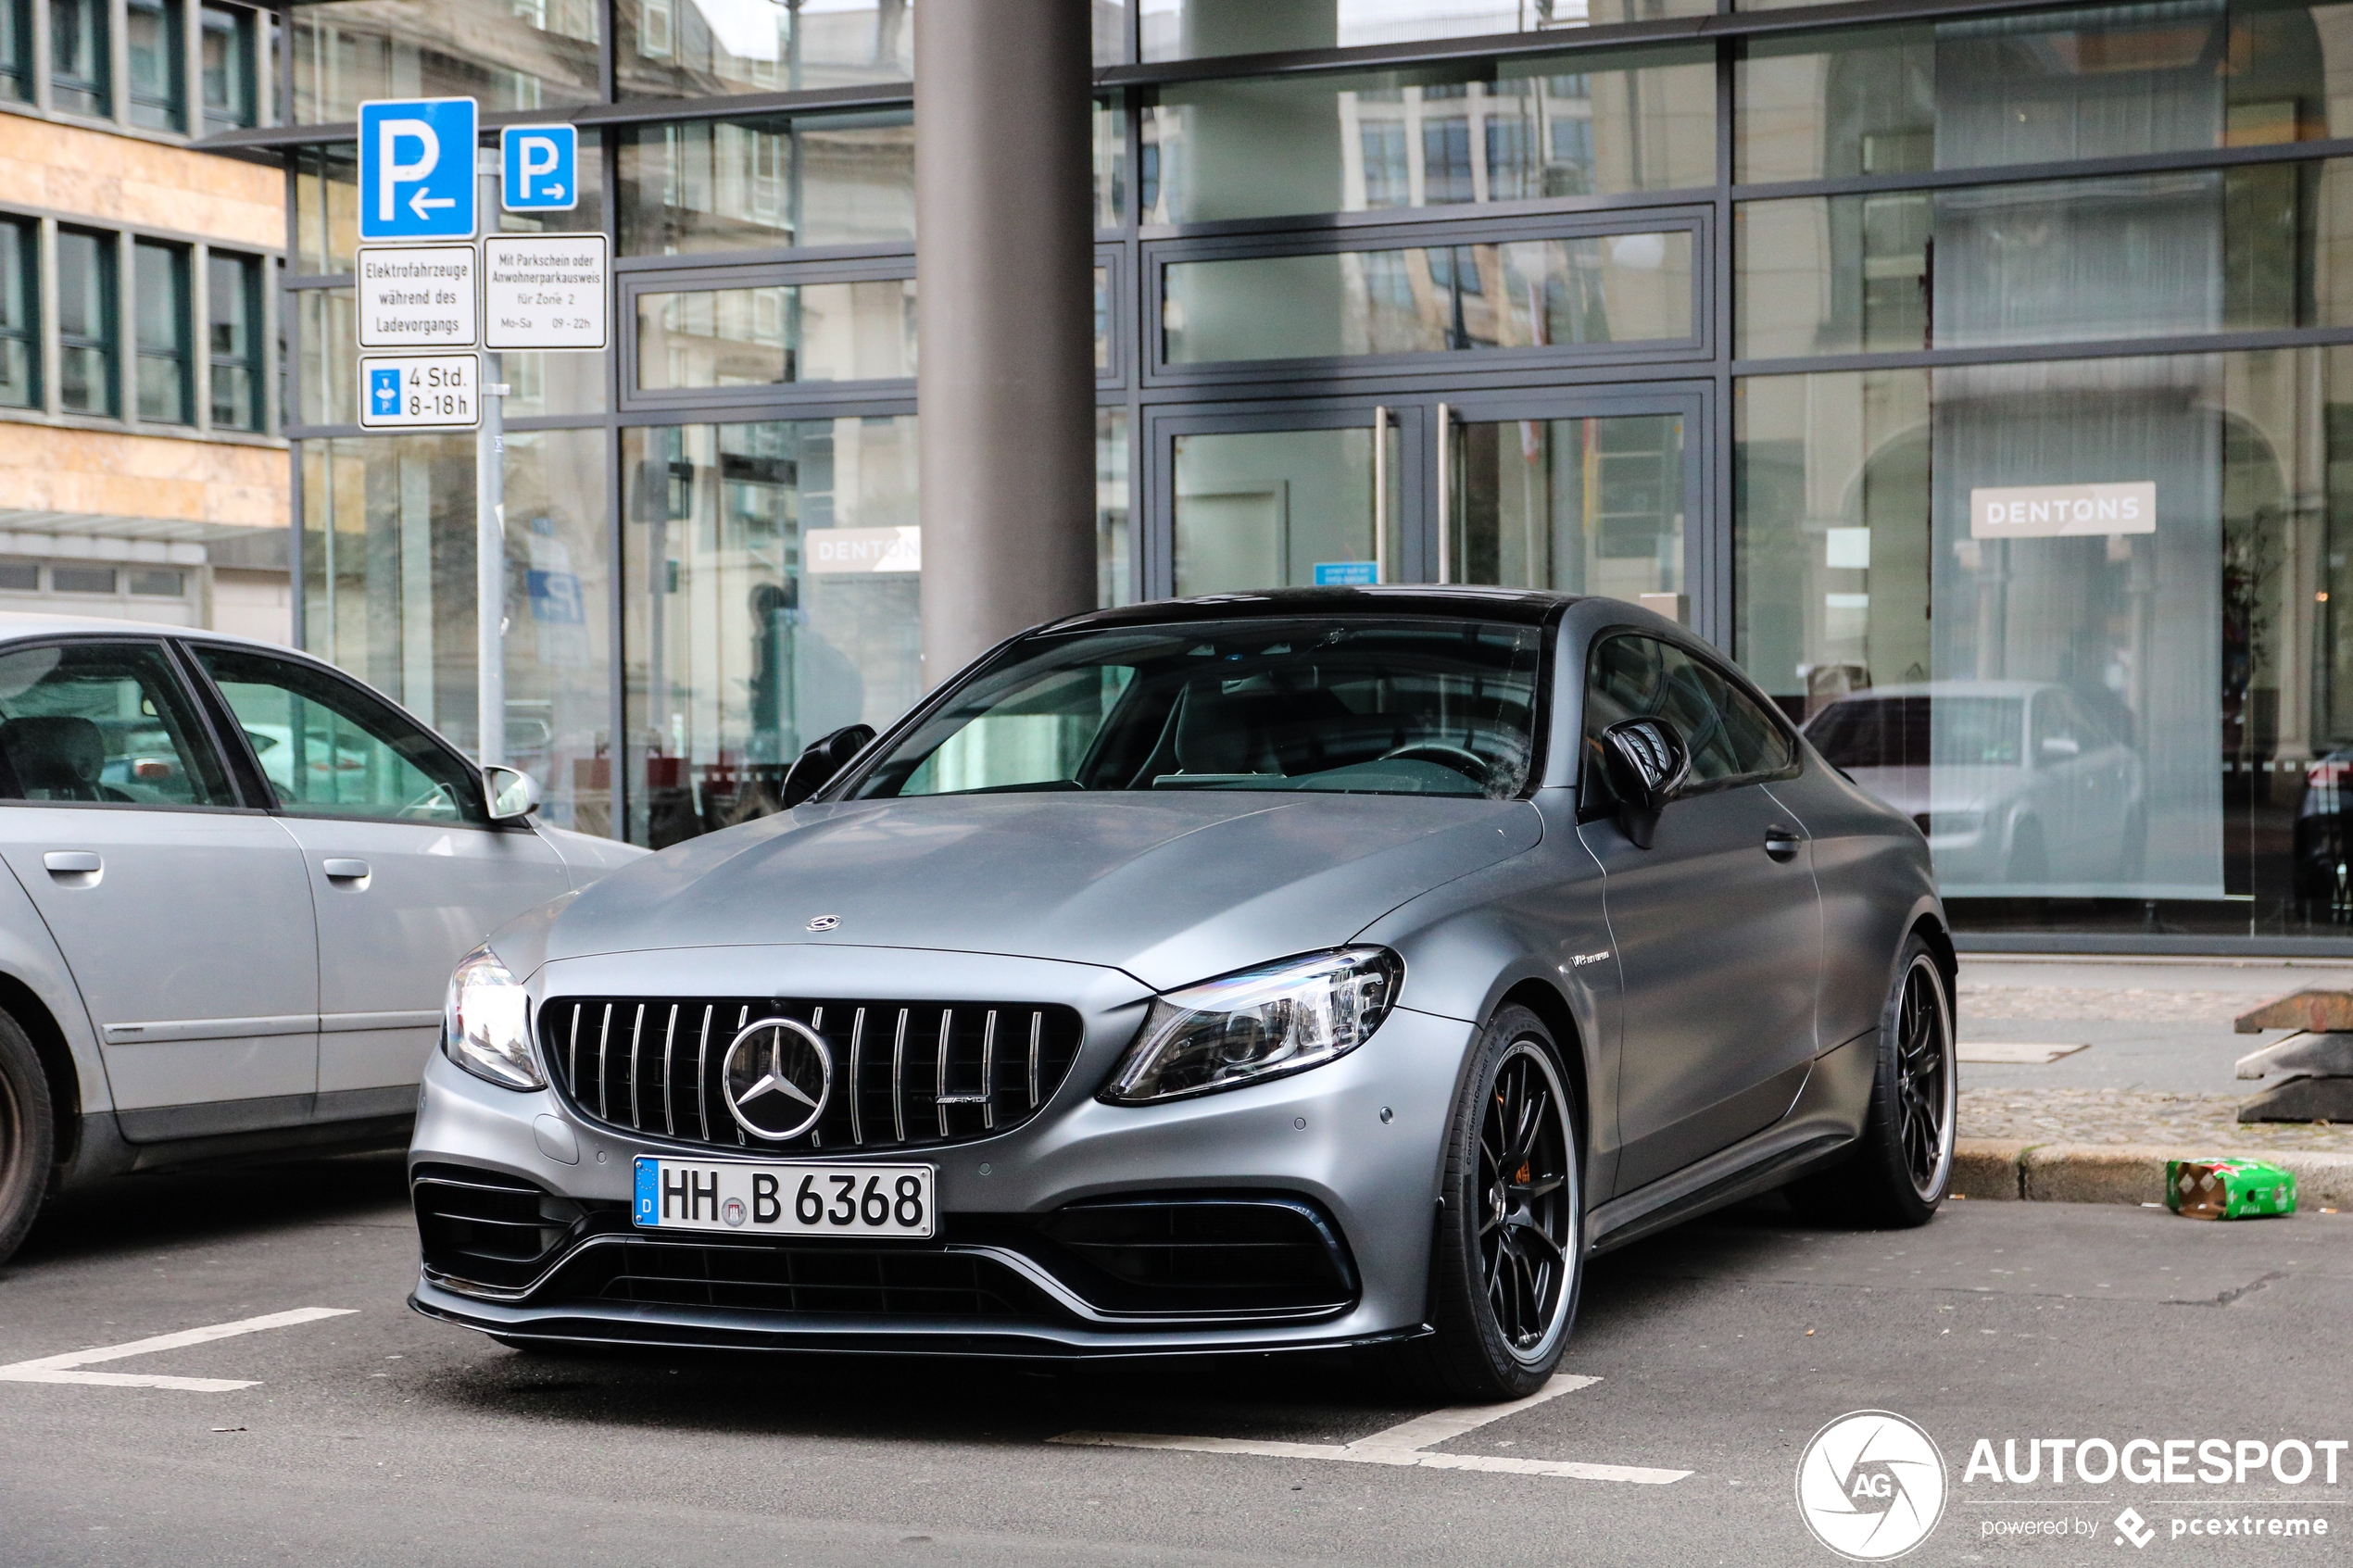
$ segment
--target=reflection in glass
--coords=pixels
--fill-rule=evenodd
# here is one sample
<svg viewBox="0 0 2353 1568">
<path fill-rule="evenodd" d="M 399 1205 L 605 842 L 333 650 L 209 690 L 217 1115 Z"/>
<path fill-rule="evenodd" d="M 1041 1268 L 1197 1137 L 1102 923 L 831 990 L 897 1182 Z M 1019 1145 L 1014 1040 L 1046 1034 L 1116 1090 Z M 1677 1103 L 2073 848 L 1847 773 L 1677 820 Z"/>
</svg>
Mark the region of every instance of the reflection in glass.
<svg viewBox="0 0 2353 1568">
<path fill-rule="evenodd" d="M 27 408 L 39 407 L 38 372 L 37 226 L 28 220 L 0 220 L 0 406 Z"/>
<path fill-rule="evenodd" d="M 1671 232 L 1177 263 L 1165 269 L 1164 353 L 1169 363 L 1522 348 L 1682 339 L 1692 336 L 1691 234 Z"/>
<path fill-rule="evenodd" d="M 2353 671 L 2334 622 L 2353 577 L 2343 565 L 2343 433 L 2353 407 L 2353 356 L 2340 348 L 1773 377 L 1741 383 L 1736 400 L 1739 648 L 1745 665 L 1840 765 L 1921 823 L 1964 927 L 2281 934 L 2353 925 L 2344 777 L 2353 765 Z M 2150 485 L 2153 517 L 2020 521 L 1991 512 L 1985 491 L 2096 483 Z"/>
<path fill-rule="evenodd" d="M 2226 5 L 2223 0 L 2169 0 L 2167 4 L 2005 16 L 1755 39 L 1735 67 L 1735 168 L 1741 182 L 1831 178 L 2296 142 L 2345 134 L 2324 73 L 2325 56 L 2311 7 L 2290 5 Z"/>
<path fill-rule="evenodd" d="M 193 424 L 189 254 L 186 248 L 141 240 L 133 245 L 133 288 L 138 416 L 141 420 L 175 424 Z"/>
<path fill-rule="evenodd" d="M 181 0 L 127 0 L 124 15 L 129 97 L 129 118 L 132 123 L 155 129 L 184 130 L 183 24 Z"/>
<path fill-rule="evenodd" d="M 107 0 L 48 0 L 50 96 L 54 107 L 100 118 L 111 112 L 111 69 Z"/>
<path fill-rule="evenodd" d="M 1268 4 L 1264 0 L 1140 0 L 1141 57 L 1149 62 L 1215 56 L 1339 47 L 1579 28 L 1589 25 L 1710 14 L 1713 0 L 1338 0 L 1325 5 Z"/>
<path fill-rule="evenodd" d="M 1135 602 L 1134 546 L 1130 524 L 1129 437 L 1127 411 L 1125 408 L 1099 408 L 1096 413 L 1096 514 L 1098 607 L 1111 607 Z"/>
<path fill-rule="evenodd" d="M 260 329 L 262 261 L 258 258 L 214 249 L 207 257 L 209 390 L 212 425 L 221 429 L 259 431 L 263 421 L 262 379 L 266 371 L 262 360 L 264 334 Z"/>
<path fill-rule="evenodd" d="M 530 4 L 484 6 L 469 0 L 333 0 L 293 6 L 293 121 L 304 125 L 354 121 L 361 100 L 472 95 L 484 112 L 534 110 L 594 102 L 598 98 L 601 0 L 530 0 Z"/>
<path fill-rule="evenodd" d="M 474 482 L 475 437 L 460 433 L 308 440 L 298 444 L 303 497 L 305 625 L 308 649 L 370 683 L 471 754 L 478 746 Z M 609 606 L 605 434 L 588 431 L 510 433 L 506 438 L 507 596 L 505 653 L 508 759 L 541 781 L 550 824 L 605 834 L 610 826 Z"/>
<path fill-rule="evenodd" d="M 738 94 L 784 92 L 910 80 L 912 75 L 912 7 L 909 0 L 618 0 L 614 10 L 616 92 L 621 98 L 703 97 Z"/>
<path fill-rule="evenodd" d="M 807 742 L 849 722 L 887 725 L 922 690 L 913 416 L 630 429 L 624 432 L 624 614 L 629 840 L 658 847 L 774 811 L 784 773 Z"/>
<path fill-rule="evenodd" d="M 1452 582 L 1606 596 L 1635 602 L 1643 594 L 1683 592 L 1684 490 L 1683 420 L 1671 413 L 1591 418 L 1455 421 L 1451 428 L 1449 519 L 1457 534 L 1451 545 Z"/>
<path fill-rule="evenodd" d="M 1735 208 L 1737 351 L 1744 358 L 2085 341 L 2338 324 L 2353 320 L 2353 265 L 2340 266 L 2353 239 L 2341 190 L 2353 176 L 2353 162 L 2336 160 L 2068 181 L 1751 202 Z"/>
<path fill-rule="evenodd" d="M 1144 112 L 1139 175 L 1145 222 L 1172 223 L 1297 214 L 1510 202 L 1702 186 L 1715 181 L 1715 72 L 1709 49 L 1672 48 L 1505 62 L 1492 68 L 1494 80 L 1472 80 L 1490 68 L 1461 68 L 1460 80 L 1444 81 L 1453 69 L 1170 84 Z"/>
<path fill-rule="evenodd" d="M 647 294 L 637 295 L 637 384 L 643 390 L 784 384 L 793 383 L 912 377 L 915 373 L 916 320 L 914 279 L 901 279 Z"/>
<path fill-rule="evenodd" d="M 851 115 L 690 121 L 616 132 L 621 137 L 619 211 L 621 252 L 636 255 L 903 242 L 913 238 L 913 138 L 911 114 L 896 110 Z"/>
<path fill-rule="evenodd" d="M 59 228 L 56 236 L 59 396 L 61 407 L 71 412 L 109 415 L 117 412 L 115 317 L 116 245 L 112 235 Z"/>
<path fill-rule="evenodd" d="M 31 0 L 0 0 L 0 99 L 28 104 L 34 100 L 32 48 L 33 24 Z"/>
<path fill-rule="evenodd" d="M 354 290 L 344 288 L 301 290 L 294 294 L 299 390 L 299 421 L 306 424 L 354 424 L 358 423 L 356 344 L 357 321 Z"/>
<path fill-rule="evenodd" d="M 353 271 L 358 234 L 358 170 L 356 146 L 352 144 L 323 144 L 298 148 L 294 152 L 296 254 L 291 270 L 298 274 L 336 275 Z"/>
<path fill-rule="evenodd" d="M 256 14 L 245 6 L 205 5 L 200 11 L 199 68 L 206 131 L 209 133 L 254 126 L 260 122 L 258 85 Z"/>
<path fill-rule="evenodd" d="M 1388 487 L 1385 551 L 1375 550 L 1373 430 L 1359 428 L 1184 434 L 1175 437 L 1175 571 L 1176 596 L 1294 585 L 1378 581 L 1374 565 L 1386 557 L 1389 581 L 1398 581 L 1401 436 L 1394 421 L 1386 427 Z"/>
</svg>

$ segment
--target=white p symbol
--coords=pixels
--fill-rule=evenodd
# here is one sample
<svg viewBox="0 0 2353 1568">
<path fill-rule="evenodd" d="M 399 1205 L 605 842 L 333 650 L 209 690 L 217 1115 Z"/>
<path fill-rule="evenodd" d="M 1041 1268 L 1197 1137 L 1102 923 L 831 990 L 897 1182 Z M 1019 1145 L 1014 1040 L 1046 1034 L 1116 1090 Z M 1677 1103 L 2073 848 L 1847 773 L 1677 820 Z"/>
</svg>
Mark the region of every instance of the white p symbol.
<svg viewBox="0 0 2353 1568">
<path fill-rule="evenodd" d="M 429 122 L 422 119 L 387 118 L 379 122 L 379 162 L 384 171 L 379 185 L 379 220 L 388 224 L 396 220 L 396 186 L 418 181 L 429 176 L 438 164 L 440 150 L 437 135 Z M 398 145 L 404 140 L 416 142 L 422 145 L 422 157 L 414 163 L 401 163 L 398 157 Z"/>
<path fill-rule="evenodd" d="M 522 199 L 529 200 L 533 194 L 535 177 L 552 174 L 559 166 L 560 156 L 557 142 L 551 137 L 532 135 L 520 137 L 516 141 Z M 560 197 L 562 194 L 560 188 L 549 193 Z"/>
</svg>

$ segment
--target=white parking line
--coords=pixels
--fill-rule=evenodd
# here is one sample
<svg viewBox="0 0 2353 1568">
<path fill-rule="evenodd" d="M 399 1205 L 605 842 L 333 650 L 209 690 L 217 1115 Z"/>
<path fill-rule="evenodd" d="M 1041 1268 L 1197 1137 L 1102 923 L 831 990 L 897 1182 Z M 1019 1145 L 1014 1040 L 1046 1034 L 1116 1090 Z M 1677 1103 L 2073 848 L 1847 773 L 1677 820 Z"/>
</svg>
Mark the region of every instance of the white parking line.
<svg viewBox="0 0 2353 1568">
<path fill-rule="evenodd" d="M 258 1381 L 86 1372 L 74 1370 L 94 1363 L 188 1347 L 228 1337 L 354 1313 L 350 1309 L 304 1308 L 148 1337 L 120 1345 L 65 1353 L 0 1366 L 0 1381 L 162 1388 L 204 1392 L 226 1392 L 257 1386 Z"/>
<path fill-rule="evenodd" d="M 1346 1445 L 1332 1445 L 1140 1434 L 1075 1431 L 1047 1439 L 1061 1444 L 1247 1455 L 1490 1472 L 1648 1485 L 1667 1485 L 1692 1474 L 1691 1471 L 1495 1456 L 1427 1452 L 1428 1448 L 1601 1380 L 1589 1376 L 1556 1374 L 1540 1392 L 1519 1400 L 1497 1405 L 1445 1408 L 1424 1415 Z"/>
</svg>

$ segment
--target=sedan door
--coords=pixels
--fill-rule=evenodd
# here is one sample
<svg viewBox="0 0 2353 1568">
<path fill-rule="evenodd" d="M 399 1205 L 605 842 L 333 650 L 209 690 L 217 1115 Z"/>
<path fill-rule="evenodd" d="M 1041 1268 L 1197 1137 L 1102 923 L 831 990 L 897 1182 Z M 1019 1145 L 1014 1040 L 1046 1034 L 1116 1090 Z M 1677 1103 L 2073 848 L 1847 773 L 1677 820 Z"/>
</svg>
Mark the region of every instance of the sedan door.
<svg viewBox="0 0 2353 1568">
<path fill-rule="evenodd" d="M 1622 1153 L 1617 1190 L 1632 1191 L 1770 1125 L 1788 1110 L 1815 1055 L 1817 998 L 1822 958 L 1821 910 L 1804 825 L 1767 790 L 1766 780 L 1790 772 L 1796 756 L 1788 734 L 1721 671 L 1665 639 L 1622 634 L 1599 641 L 1588 663 L 1580 835 L 1604 868 L 1604 898 L 1624 986 L 1617 1102 Z M 1687 738 L 1692 759 L 1690 791 L 1663 809 L 1651 847 L 1642 848 L 1619 830 L 1602 760 L 1602 731 L 1633 717 L 1666 718 Z"/>
<path fill-rule="evenodd" d="M 91 1016 L 124 1136 L 141 1142 L 301 1124 L 311 1118 L 317 1076 L 318 962 L 311 896 L 299 849 L 276 820 L 240 800 L 201 711 L 161 640 L 69 640 L 0 651 L 0 857 L 29 894 L 64 956 Z"/>
<path fill-rule="evenodd" d="M 373 693 L 323 667 L 245 647 L 198 644 L 193 650 L 233 715 L 305 861 L 317 914 L 320 960 L 319 1115 L 324 1120 L 406 1111 L 434 1043 L 446 983 L 458 960 L 499 924 L 571 886 L 561 858 L 534 830 L 490 823 L 473 769 L 427 731 Z"/>
</svg>

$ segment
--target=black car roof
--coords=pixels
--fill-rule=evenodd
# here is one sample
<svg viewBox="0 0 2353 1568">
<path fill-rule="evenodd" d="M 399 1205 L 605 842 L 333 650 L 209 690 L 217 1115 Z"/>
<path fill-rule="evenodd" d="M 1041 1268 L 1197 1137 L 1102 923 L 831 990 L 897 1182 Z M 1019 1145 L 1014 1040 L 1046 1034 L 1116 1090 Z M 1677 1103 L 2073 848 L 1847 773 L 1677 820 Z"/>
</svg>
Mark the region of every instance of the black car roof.
<svg viewBox="0 0 2353 1568">
<path fill-rule="evenodd" d="M 1541 626 L 1580 596 L 1552 592 L 1447 585 L 1398 585 L 1390 586 L 1281 588 L 1147 602 L 1081 613 L 1037 629 L 1052 633 L 1199 621 L 1304 615 L 1351 614 L 1398 617 L 1468 618 Z"/>
</svg>

